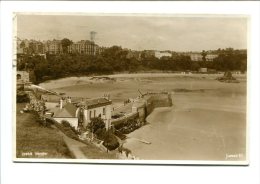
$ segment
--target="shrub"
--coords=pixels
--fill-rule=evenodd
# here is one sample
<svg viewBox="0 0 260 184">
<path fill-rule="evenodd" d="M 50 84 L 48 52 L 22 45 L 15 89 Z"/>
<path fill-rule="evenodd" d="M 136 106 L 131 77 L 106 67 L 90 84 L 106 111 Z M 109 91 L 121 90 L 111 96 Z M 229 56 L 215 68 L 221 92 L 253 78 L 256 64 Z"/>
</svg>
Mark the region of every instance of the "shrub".
<svg viewBox="0 0 260 184">
<path fill-rule="evenodd" d="M 119 143 L 115 135 L 114 135 L 110 132 L 106 132 L 106 135 L 104 140 L 103 145 L 110 150 L 114 150 L 114 149 L 118 148 L 119 144 Z"/>
<path fill-rule="evenodd" d="M 104 127 L 103 129 L 99 129 L 94 133 L 96 134 L 98 139 L 103 140 L 104 140 L 106 136 L 106 131 Z"/>
<path fill-rule="evenodd" d="M 76 127 L 72 127 L 70 123 L 66 120 L 62 120 L 61 123 L 64 127 L 70 128 L 75 134 L 78 134 L 78 131 L 74 128 Z"/>
<path fill-rule="evenodd" d="M 128 155 L 132 153 L 130 149 L 126 148 L 121 145 L 122 146 L 118 147 L 119 154 L 120 153 L 121 153 L 125 152 L 127 157 L 128 157 Z"/>
<path fill-rule="evenodd" d="M 135 119 L 129 119 L 119 124 L 115 125 L 116 131 L 117 129 L 120 133 L 127 134 L 141 127 L 141 124 L 139 120 Z"/>
<path fill-rule="evenodd" d="M 50 118 L 46 118 L 46 121 L 47 125 L 53 125 L 57 122 L 56 121 Z"/>
<path fill-rule="evenodd" d="M 78 140 L 79 140 L 77 133 L 74 132 L 72 127 L 70 126 L 71 127 L 65 126 L 63 125 L 58 123 L 57 121 L 55 124 L 55 126 L 61 130 L 64 134 L 73 139 Z"/>
<path fill-rule="evenodd" d="M 64 127 L 71 127 L 70 123 L 66 120 L 62 120 L 61 123 Z"/>
<path fill-rule="evenodd" d="M 17 98 L 16 97 L 17 103 L 28 103 L 30 100 L 27 94 L 24 92 L 19 91 L 19 93 L 18 91 L 16 96 Z"/>
</svg>

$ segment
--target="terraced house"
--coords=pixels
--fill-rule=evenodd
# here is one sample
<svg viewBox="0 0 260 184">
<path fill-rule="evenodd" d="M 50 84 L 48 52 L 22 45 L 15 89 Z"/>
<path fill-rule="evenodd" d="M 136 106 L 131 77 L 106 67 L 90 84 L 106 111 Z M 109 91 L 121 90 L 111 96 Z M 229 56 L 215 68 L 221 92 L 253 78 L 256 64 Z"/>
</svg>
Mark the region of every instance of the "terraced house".
<svg viewBox="0 0 260 184">
<path fill-rule="evenodd" d="M 55 39 L 51 41 L 49 40 L 45 42 L 44 43 L 44 53 L 55 54 L 59 54 L 63 52 L 61 41 L 62 40 L 55 40 Z"/>
<path fill-rule="evenodd" d="M 96 55 L 98 52 L 98 44 L 97 46 L 94 42 L 87 40 L 82 40 L 80 41 L 79 41 L 70 45 L 69 47 L 68 45 L 68 52 L 71 53 L 77 53 L 89 55 Z"/>
<path fill-rule="evenodd" d="M 79 106 L 78 112 L 79 110 L 80 114 L 80 117 L 79 122 L 82 123 L 83 127 L 85 127 L 90 123 L 92 118 L 99 117 L 104 120 L 105 124 L 106 124 L 106 128 L 109 128 L 110 126 L 111 114 L 111 107 L 112 101 L 107 98 L 103 97 L 105 98 L 100 98 L 83 100 L 79 103 L 76 105 Z"/>
</svg>

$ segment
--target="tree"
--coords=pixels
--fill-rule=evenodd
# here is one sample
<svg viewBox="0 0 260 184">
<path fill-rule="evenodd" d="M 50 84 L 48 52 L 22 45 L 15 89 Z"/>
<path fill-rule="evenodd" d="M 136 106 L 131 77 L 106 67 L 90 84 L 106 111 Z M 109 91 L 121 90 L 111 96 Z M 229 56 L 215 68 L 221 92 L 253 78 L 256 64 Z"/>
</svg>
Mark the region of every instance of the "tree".
<svg viewBox="0 0 260 184">
<path fill-rule="evenodd" d="M 34 54 L 35 52 L 35 46 L 33 42 L 30 42 L 29 45 L 29 54 Z"/>
<path fill-rule="evenodd" d="M 205 63 L 206 61 L 206 57 L 207 53 L 204 49 L 201 53 L 202 57 L 202 59 Z"/>
<path fill-rule="evenodd" d="M 92 118 L 91 121 L 87 126 L 87 128 L 95 133 L 97 130 L 105 128 L 105 124 L 103 120 L 99 117 L 95 117 L 97 118 Z"/>
<path fill-rule="evenodd" d="M 25 42 L 23 40 L 20 44 L 20 46 L 21 48 L 25 48 Z"/>
<path fill-rule="evenodd" d="M 66 38 L 62 39 L 61 42 L 62 48 L 64 53 L 68 53 L 68 46 L 70 46 L 73 42 L 70 40 Z"/>
<path fill-rule="evenodd" d="M 109 131 L 105 132 L 105 133 L 103 145 L 109 150 L 113 150 L 117 148 L 118 148 L 119 144 L 119 143 L 116 137 L 111 131 Z"/>
</svg>

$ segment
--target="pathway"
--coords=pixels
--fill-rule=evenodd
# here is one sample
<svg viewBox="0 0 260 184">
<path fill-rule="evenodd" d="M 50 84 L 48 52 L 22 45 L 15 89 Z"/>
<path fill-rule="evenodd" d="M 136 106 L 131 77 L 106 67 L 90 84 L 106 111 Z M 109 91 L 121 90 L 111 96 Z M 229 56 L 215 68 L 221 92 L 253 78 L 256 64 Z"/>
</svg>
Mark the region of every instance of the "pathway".
<svg viewBox="0 0 260 184">
<path fill-rule="evenodd" d="M 87 159 L 87 158 L 81 150 L 80 148 L 85 147 L 87 146 L 83 143 L 75 140 L 67 136 L 62 132 L 59 130 L 58 129 L 58 133 L 62 136 L 65 143 L 70 151 L 75 157 L 75 159 Z M 54 127 L 57 129 L 55 126 Z"/>
</svg>

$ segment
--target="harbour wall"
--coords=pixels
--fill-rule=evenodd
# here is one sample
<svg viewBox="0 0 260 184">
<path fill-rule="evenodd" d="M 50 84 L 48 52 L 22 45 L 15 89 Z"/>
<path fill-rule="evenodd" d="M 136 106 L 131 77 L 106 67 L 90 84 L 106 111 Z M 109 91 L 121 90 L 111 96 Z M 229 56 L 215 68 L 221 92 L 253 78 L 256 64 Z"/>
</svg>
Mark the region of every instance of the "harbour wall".
<svg viewBox="0 0 260 184">
<path fill-rule="evenodd" d="M 144 119 L 145 118 L 150 114 L 151 114 L 154 109 L 160 107 L 171 107 L 172 105 L 172 101 L 171 94 L 169 93 L 148 93 L 144 98 L 146 99 L 145 110 L 146 111 L 145 115 Z"/>
<path fill-rule="evenodd" d="M 134 119 L 139 121 L 140 122 L 145 122 L 148 115 L 151 114 L 154 109 L 160 107 L 168 107 L 172 106 L 172 101 L 171 94 L 166 92 L 162 92 L 160 93 L 148 93 L 144 94 L 140 97 L 136 99 L 135 100 L 131 108 L 132 108 L 131 113 L 126 114 L 122 117 L 116 119 L 112 119 L 111 122 L 111 124 L 116 125 L 127 121 L 131 119 Z"/>
</svg>

